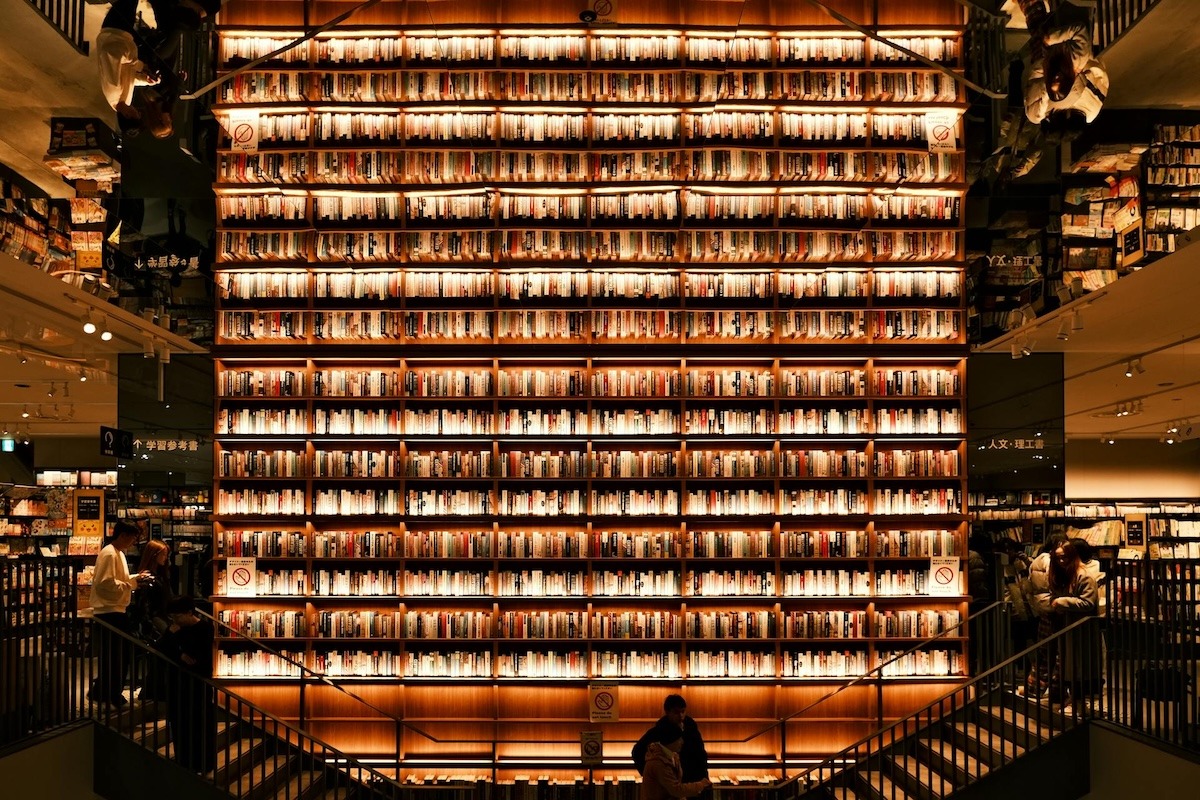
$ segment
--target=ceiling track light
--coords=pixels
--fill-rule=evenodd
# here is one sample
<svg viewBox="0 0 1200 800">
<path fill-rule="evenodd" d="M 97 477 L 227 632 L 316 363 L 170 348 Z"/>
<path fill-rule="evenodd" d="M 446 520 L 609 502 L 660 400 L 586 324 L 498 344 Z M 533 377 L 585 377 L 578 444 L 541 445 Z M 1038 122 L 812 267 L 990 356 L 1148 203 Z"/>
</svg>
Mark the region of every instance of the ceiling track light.
<svg viewBox="0 0 1200 800">
<path fill-rule="evenodd" d="M 1016 360 L 1022 358 L 1023 356 L 1020 346 L 1017 342 L 1013 342 L 1010 346 L 1010 351 L 1012 359 Z"/>
<path fill-rule="evenodd" d="M 1115 445 L 1115 440 L 1113 437 L 1105 435 L 1101 435 L 1099 439 L 1101 444 L 1110 445 Z"/>
<path fill-rule="evenodd" d="M 1020 313 L 1024 323 L 1033 322 L 1037 316 L 1036 312 L 1031 305 L 1027 303 L 1020 307 Z"/>
<path fill-rule="evenodd" d="M 1124 373 L 1126 378 L 1132 378 L 1134 373 L 1132 361 L 1126 363 L 1125 371 Z"/>
<path fill-rule="evenodd" d="M 1056 295 L 1059 301 L 1060 305 L 1064 305 L 1072 301 L 1073 297 L 1070 289 L 1067 285 L 1063 284 L 1056 289 Z"/>
<path fill-rule="evenodd" d="M 47 391 L 47 397 L 52 398 L 56 397 L 56 392 L 55 383 L 51 382 Z"/>
<path fill-rule="evenodd" d="M 1032 348 L 1030 342 L 1026 342 L 1021 345 L 1020 351 L 1023 356 L 1028 356 L 1032 355 Z"/>
<path fill-rule="evenodd" d="M 1070 320 L 1064 317 L 1060 323 L 1057 334 L 1057 339 L 1061 341 L 1068 341 L 1071 331 Z"/>
<path fill-rule="evenodd" d="M 28 364 L 28 358 L 24 352 L 23 346 L 18 346 L 18 354 L 19 362 L 22 366 Z"/>
<path fill-rule="evenodd" d="M 1081 311 L 1077 308 L 1071 311 L 1071 328 L 1072 332 L 1079 332 L 1083 330 L 1084 326 Z"/>
<path fill-rule="evenodd" d="M 101 340 L 107 342 L 113 339 L 113 334 L 109 327 L 109 321 L 107 317 L 105 317 L 100 336 Z"/>
<path fill-rule="evenodd" d="M 94 322 L 91 309 L 88 309 L 85 313 L 83 320 L 83 330 L 85 333 L 90 335 L 95 333 L 97 329 L 95 322 Z"/>
<path fill-rule="evenodd" d="M 1141 357 L 1133 359 L 1132 365 L 1137 374 L 1144 374 L 1146 370 L 1142 363 Z"/>
<path fill-rule="evenodd" d="M 28 409 L 28 405 L 23 406 L 23 410 L 21 415 L 23 419 L 27 419 L 30 417 L 30 413 Z"/>
</svg>

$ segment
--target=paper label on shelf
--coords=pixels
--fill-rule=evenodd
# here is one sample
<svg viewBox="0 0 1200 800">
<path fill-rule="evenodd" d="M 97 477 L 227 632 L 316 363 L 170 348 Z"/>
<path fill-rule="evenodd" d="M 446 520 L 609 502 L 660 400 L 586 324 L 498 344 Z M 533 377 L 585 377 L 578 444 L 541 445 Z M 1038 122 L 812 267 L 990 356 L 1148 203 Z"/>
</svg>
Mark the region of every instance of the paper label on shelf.
<svg viewBox="0 0 1200 800">
<path fill-rule="evenodd" d="M 603 731 L 580 731 L 581 763 L 586 766 L 596 766 L 602 764 L 603 758 Z"/>
<path fill-rule="evenodd" d="M 958 148 L 957 132 L 958 122 L 958 115 L 956 111 L 950 110 L 935 110 L 925 112 L 925 123 L 929 152 L 938 153 L 955 152 Z"/>
<path fill-rule="evenodd" d="M 256 597 L 256 557 L 229 557 L 226 564 L 227 572 L 227 586 L 226 595 L 232 597 Z"/>
<path fill-rule="evenodd" d="M 258 152 L 259 136 L 259 113 L 255 111 L 247 112 L 243 111 L 230 115 L 228 131 L 231 143 L 230 150 L 237 152 Z"/>
<path fill-rule="evenodd" d="M 617 682 L 594 682 L 589 684 L 589 722 L 619 722 L 618 686 Z"/>
<path fill-rule="evenodd" d="M 931 557 L 928 585 L 929 594 L 935 596 L 956 596 L 961 594 L 960 585 L 960 560 L 955 557 Z"/>
</svg>

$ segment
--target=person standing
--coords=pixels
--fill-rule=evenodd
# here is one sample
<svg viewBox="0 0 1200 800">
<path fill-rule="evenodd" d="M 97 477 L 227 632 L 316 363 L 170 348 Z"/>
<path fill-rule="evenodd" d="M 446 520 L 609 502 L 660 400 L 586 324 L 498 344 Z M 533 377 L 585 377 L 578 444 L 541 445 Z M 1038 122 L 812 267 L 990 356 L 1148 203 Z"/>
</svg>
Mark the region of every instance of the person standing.
<svg viewBox="0 0 1200 800">
<path fill-rule="evenodd" d="M 640 792 L 640 800 L 664 800 L 668 798 L 681 798 L 697 796 L 712 785 L 707 777 L 693 781 L 685 781 L 682 777 L 682 751 L 685 746 L 684 729 L 663 717 L 647 734 L 651 739 L 647 746 L 643 766 L 643 780 Z"/>
<path fill-rule="evenodd" d="M 1083 617 L 1096 616 L 1099 596 L 1096 580 L 1090 572 L 1084 568 L 1076 544 L 1066 540 L 1055 550 L 1050 572 L 1051 610 L 1054 630 L 1061 630 Z M 1063 713 L 1070 713 L 1069 702 L 1073 701 L 1082 707 L 1090 687 L 1090 676 L 1098 664 L 1100 650 L 1095 625 L 1079 627 L 1070 633 L 1059 648 L 1059 667 L 1057 677 L 1051 684 L 1051 701 L 1063 704 Z"/>
<path fill-rule="evenodd" d="M 708 779 L 708 756 L 701 733 L 695 721 L 687 715 L 687 703 L 681 695 L 671 694 L 666 697 L 663 706 L 664 714 L 639 740 L 634 746 L 631 753 L 635 767 L 641 775 L 645 774 L 647 755 L 651 744 L 658 741 L 657 737 L 660 732 L 660 726 L 669 725 L 679 729 L 681 733 L 681 742 L 677 757 L 681 767 L 681 779 L 685 782 L 696 782 Z"/>
<path fill-rule="evenodd" d="M 178 667 L 166 675 L 167 714 L 168 730 L 173 744 L 175 760 L 184 767 L 201 774 L 213 771 L 216 761 L 215 736 L 216 727 L 214 690 L 207 680 L 212 676 L 214 630 L 210 621 L 196 614 L 194 602 L 190 597 L 172 598 L 167 607 L 170 625 L 157 648 Z M 155 668 L 161 670 L 170 669 L 160 661 Z"/>
<path fill-rule="evenodd" d="M 171 134 L 170 116 L 163 115 L 160 102 L 152 98 L 139 108 L 134 104 L 135 87 L 155 85 L 160 78 L 142 57 L 135 36 L 137 0 L 115 0 L 103 20 L 95 44 L 101 90 L 107 102 L 118 114 L 118 127 L 128 135 L 146 126 L 157 138 L 165 138 Z"/>
<path fill-rule="evenodd" d="M 92 604 L 94 617 L 121 632 L 130 633 L 130 622 L 127 612 L 132 596 L 132 591 L 147 574 L 130 575 L 124 551 L 132 547 L 139 537 L 139 530 L 128 522 L 116 522 L 111 539 L 97 557 L 93 575 Z M 127 702 L 122 693 L 129 643 L 102 626 L 96 626 L 95 631 L 99 655 L 97 675 L 88 696 L 91 701 L 121 706 Z"/>
</svg>

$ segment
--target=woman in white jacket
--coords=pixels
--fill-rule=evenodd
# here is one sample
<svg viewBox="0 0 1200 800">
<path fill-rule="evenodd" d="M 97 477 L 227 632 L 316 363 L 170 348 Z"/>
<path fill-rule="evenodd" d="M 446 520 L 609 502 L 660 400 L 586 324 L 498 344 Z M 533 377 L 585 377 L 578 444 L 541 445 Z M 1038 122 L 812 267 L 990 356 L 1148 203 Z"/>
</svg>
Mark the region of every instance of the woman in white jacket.
<svg viewBox="0 0 1200 800">
<path fill-rule="evenodd" d="M 117 522 L 108 543 L 98 555 L 94 570 L 91 596 L 94 617 L 123 632 L 129 632 L 129 622 L 126 612 L 134 589 L 143 575 L 130 576 L 124 552 L 138 540 L 139 530 L 127 522 Z M 96 626 L 94 630 L 99 658 L 96 678 L 89 693 L 90 701 L 123 705 L 126 701 L 122 693 L 128 643 L 101 626 Z"/>
</svg>

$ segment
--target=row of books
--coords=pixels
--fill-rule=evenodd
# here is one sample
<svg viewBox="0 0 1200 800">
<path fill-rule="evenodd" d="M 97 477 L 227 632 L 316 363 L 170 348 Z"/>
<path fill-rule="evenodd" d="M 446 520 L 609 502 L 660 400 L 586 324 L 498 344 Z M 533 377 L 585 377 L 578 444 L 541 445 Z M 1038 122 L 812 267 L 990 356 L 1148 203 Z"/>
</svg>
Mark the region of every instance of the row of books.
<svg viewBox="0 0 1200 800">
<path fill-rule="evenodd" d="M 831 150 L 790 152 L 748 148 L 710 147 L 699 150 L 672 150 L 609 152 L 551 152 L 539 151 L 378 149 L 381 144 L 355 140 L 364 149 L 278 152 L 219 152 L 217 171 L 218 183 L 240 184 L 439 185 L 506 183 L 587 183 L 668 181 L 713 182 L 842 182 L 912 184 L 955 182 L 961 172 L 961 157 L 955 153 L 907 152 L 883 149 L 872 152 Z M 297 139 L 264 138 L 262 146 L 301 148 L 307 146 L 307 133 L 302 131 Z"/>
<path fill-rule="evenodd" d="M 854 558 L 917 557 L 961 555 L 961 542 L 953 530 L 894 530 L 870 532 L 866 530 L 781 531 L 777 536 L 770 531 L 596 531 L 590 534 L 582 530 L 570 531 L 457 530 L 315 531 L 310 536 L 299 530 L 231 530 L 222 530 L 217 537 L 217 553 L 219 557 L 342 558 L 612 558 L 616 559 L 643 558 L 774 558 L 778 552 L 785 558 Z"/>
<path fill-rule="evenodd" d="M 380 68 L 424 64 L 447 66 L 489 63 L 520 63 L 577 65 L 586 62 L 591 69 L 607 64 L 685 62 L 703 65 L 735 63 L 771 64 L 840 63 L 911 63 L 915 60 L 905 49 L 933 61 L 955 63 L 962 54 L 959 36 L 898 32 L 888 32 L 889 44 L 850 34 L 815 31 L 744 34 L 720 34 L 707 31 L 641 31 L 635 32 L 531 30 L 443 33 L 420 31 L 360 35 L 320 34 L 311 43 L 287 49 L 265 63 L 329 66 L 344 65 Z M 223 32 L 217 56 L 222 67 L 236 67 L 271 54 L 293 43 L 293 38 L 253 32 Z"/>
</svg>

